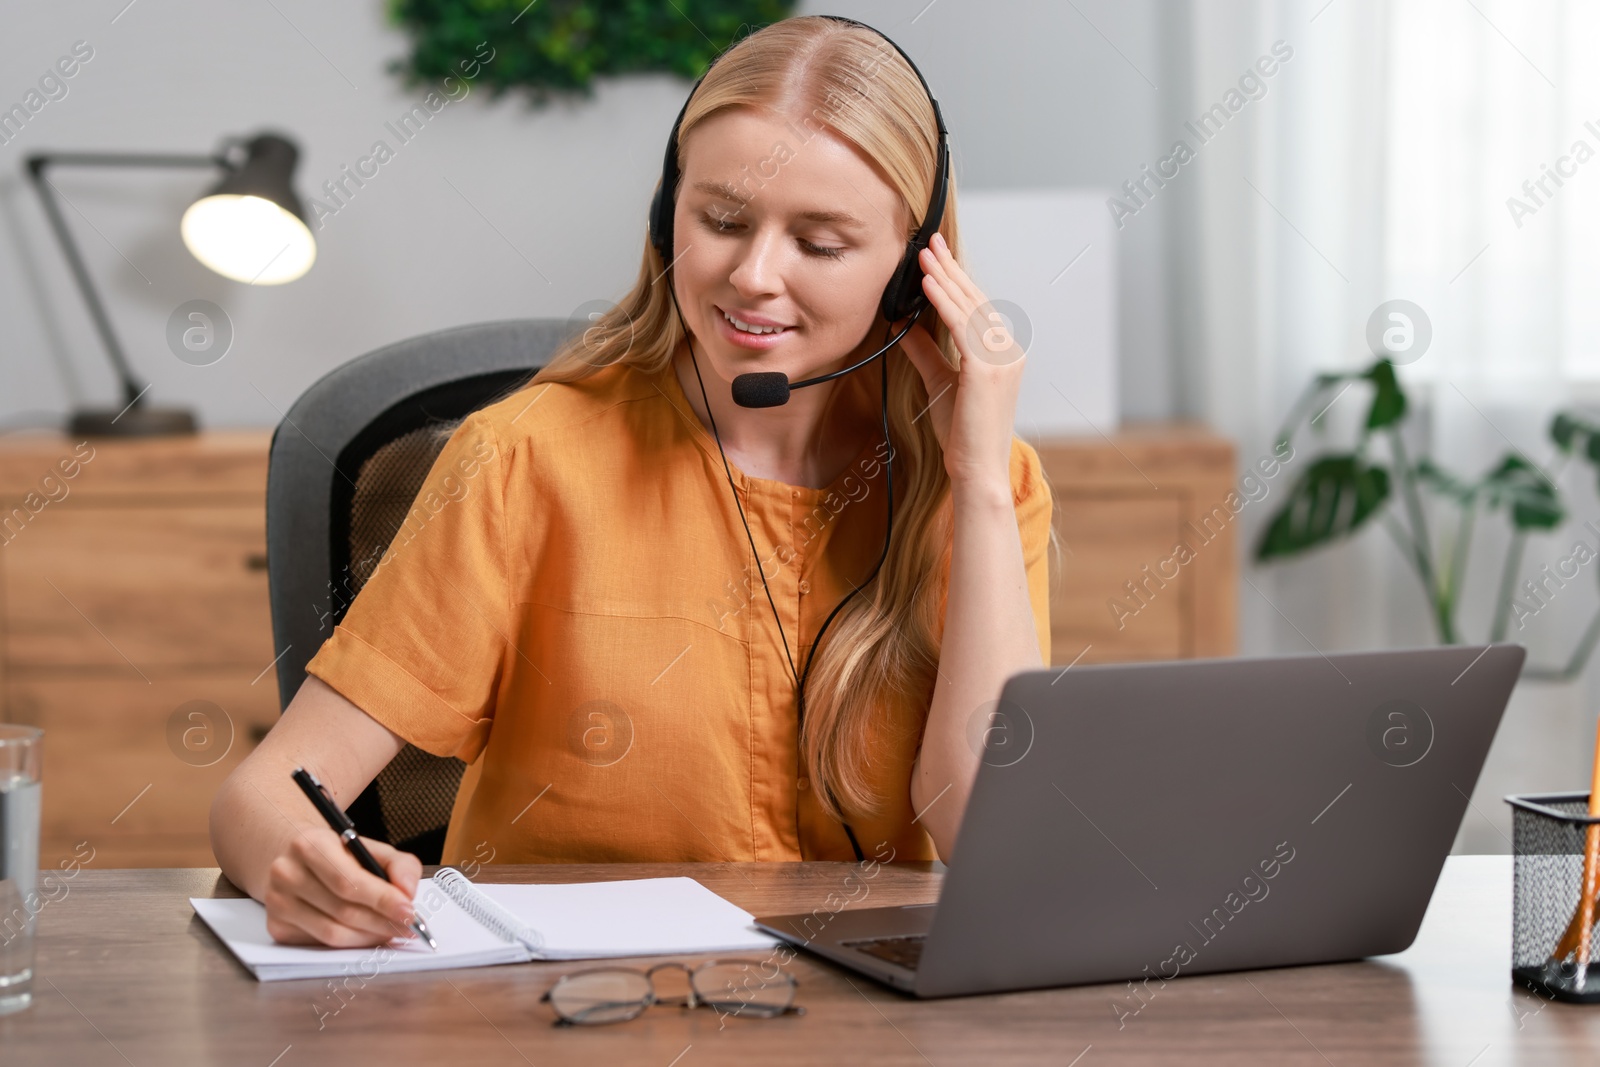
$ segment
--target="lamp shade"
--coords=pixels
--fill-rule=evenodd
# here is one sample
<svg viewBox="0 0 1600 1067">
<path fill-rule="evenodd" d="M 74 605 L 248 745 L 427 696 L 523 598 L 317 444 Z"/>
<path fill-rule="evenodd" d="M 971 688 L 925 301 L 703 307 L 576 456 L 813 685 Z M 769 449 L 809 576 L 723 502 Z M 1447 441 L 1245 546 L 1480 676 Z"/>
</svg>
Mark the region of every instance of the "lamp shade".
<svg viewBox="0 0 1600 1067">
<path fill-rule="evenodd" d="M 316 244 L 291 181 L 299 151 L 291 141 L 273 134 L 260 134 L 246 143 L 246 159 L 214 188 L 187 209 L 181 221 L 181 235 L 186 246 L 200 262 L 225 277 L 250 284 L 271 285 L 296 280 L 308 271 L 316 258 Z"/>
</svg>

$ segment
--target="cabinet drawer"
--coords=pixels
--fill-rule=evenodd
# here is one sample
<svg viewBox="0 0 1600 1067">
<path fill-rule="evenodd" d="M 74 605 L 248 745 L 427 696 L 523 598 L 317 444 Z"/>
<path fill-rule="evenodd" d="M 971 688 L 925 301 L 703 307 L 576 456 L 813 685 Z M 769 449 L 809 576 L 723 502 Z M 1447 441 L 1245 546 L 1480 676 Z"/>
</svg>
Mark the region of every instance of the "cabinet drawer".
<svg viewBox="0 0 1600 1067">
<path fill-rule="evenodd" d="M 264 517 L 260 506 L 188 506 L 174 507 L 78 507 L 45 514 L 5 548 L 7 659 L 13 672 L 31 672 L 71 667 L 150 675 L 163 669 L 229 666 L 264 668 L 273 661 L 265 556 Z"/>
<path fill-rule="evenodd" d="M 141 865 L 141 860 L 162 865 L 215 866 L 209 846 L 208 811 L 216 788 L 278 718 L 277 688 L 270 675 L 253 685 L 244 674 L 209 672 L 146 682 L 119 678 L 11 680 L 6 693 L 11 720 L 39 726 L 45 731 L 43 758 L 42 864 L 52 866 L 84 840 L 96 850 L 95 866 Z"/>
<path fill-rule="evenodd" d="M 1098 493 L 1058 492 L 1054 508 L 1054 523 L 1061 543 L 1062 568 L 1051 604 L 1052 653 L 1055 664 L 1071 663 L 1089 646 L 1080 663 L 1179 658 L 1184 655 L 1185 600 L 1193 577 L 1181 571 L 1162 588 L 1152 579 L 1142 605 L 1129 594 L 1125 582 L 1145 583 L 1144 567 L 1168 558 L 1179 539 L 1184 512 L 1182 498 L 1174 495 Z M 1114 601 L 1138 613 L 1119 617 L 1109 606 Z"/>
</svg>

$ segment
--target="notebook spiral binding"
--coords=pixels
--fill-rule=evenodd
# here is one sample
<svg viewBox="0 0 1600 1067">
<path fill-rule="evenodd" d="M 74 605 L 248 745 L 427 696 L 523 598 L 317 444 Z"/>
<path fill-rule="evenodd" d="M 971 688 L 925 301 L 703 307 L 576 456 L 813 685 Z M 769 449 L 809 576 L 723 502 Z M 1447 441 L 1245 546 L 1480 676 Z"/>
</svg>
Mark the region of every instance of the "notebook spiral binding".
<svg viewBox="0 0 1600 1067">
<path fill-rule="evenodd" d="M 540 931 L 524 922 L 478 891 L 464 874 L 454 868 L 442 867 L 433 876 L 434 883 L 472 918 L 507 941 L 519 941 L 536 955 L 542 953 L 545 941 Z"/>
</svg>

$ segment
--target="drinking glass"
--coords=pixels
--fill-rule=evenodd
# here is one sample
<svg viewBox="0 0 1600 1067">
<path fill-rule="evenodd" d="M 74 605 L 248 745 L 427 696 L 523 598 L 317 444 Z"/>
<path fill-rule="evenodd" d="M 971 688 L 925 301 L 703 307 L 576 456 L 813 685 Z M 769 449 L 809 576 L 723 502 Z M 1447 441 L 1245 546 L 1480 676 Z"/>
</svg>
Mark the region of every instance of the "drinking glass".
<svg viewBox="0 0 1600 1067">
<path fill-rule="evenodd" d="M 0 1016 L 23 1010 L 31 1005 L 35 932 L 39 902 L 36 892 L 39 852 L 41 787 L 40 771 L 42 731 L 30 726 L 0 723 Z"/>
</svg>

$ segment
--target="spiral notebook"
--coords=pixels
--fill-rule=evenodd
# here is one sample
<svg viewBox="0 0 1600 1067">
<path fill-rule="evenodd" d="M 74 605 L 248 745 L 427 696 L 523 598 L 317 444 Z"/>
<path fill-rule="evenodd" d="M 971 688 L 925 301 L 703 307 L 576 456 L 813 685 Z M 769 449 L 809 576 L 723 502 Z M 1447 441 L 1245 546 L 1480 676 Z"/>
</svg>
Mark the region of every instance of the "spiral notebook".
<svg viewBox="0 0 1600 1067">
<path fill-rule="evenodd" d="M 346 949 L 281 945 L 268 935 L 264 905 L 250 898 L 189 898 L 194 911 L 260 981 L 451 969 L 533 961 L 767 951 L 778 943 L 753 927 L 753 916 L 686 876 L 568 884 L 474 884 L 454 868 L 443 868 L 419 884 L 414 904 L 439 944 L 437 953 L 418 939 L 396 940 L 377 948 Z"/>
</svg>

